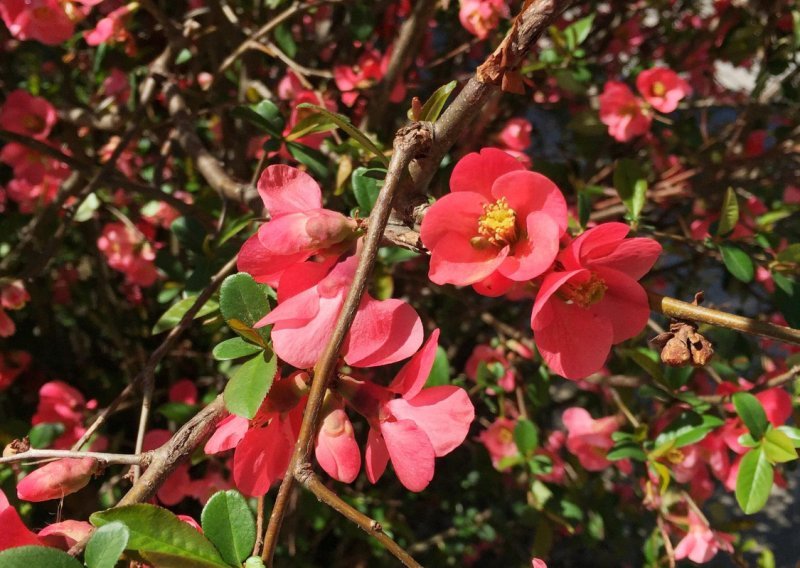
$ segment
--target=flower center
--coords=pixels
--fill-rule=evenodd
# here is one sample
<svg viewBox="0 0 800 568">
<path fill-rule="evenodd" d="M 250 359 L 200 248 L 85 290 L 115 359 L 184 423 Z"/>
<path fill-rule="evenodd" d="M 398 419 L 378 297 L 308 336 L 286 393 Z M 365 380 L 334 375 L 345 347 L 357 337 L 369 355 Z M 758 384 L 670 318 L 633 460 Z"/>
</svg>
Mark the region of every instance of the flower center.
<svg viewBox="0 0 800 568">
<path fill-rule="evenodd" d="M 40 132 L 44 130 L 45 126 L 44 120 L 40 117 L 33 114 L 29 114 L 24 116 L 22 121 L 24 126 L 29 132 L 36 133 Z"/>
<path fill-rule="evenodd" d="M 510 429 L 506 428 L 501 428 L 497 435 L 500 442 L 504 444 L 508 444 L 512 443 L 514 439 L 513 437 L 513 433 Z"/>
<path fill-rule="evenodd" d="M 655 82 L 652 86 L 652 94 L 658 97 L 662 97 L 666 92 L 666 88 L 663 83 L 659 81 L 660 82 Z"/>
<path fill-rule="evenodd" d="M 577 285 L 568 285 L 563 288 L 567 300 L 572 302 L 583 308 L 587 308 L 597 303 L 602 300 L 608 287 L 604 281 L 596 274 L 593 272 L 588 280 Z"/>
<path fill-rule="evenodd" d="M 484 212 L 478 222 L 478 232 L 480 237 L 476 238 L 481 241 L 487 241 L 493 245 L 498 246 L 503 246 L 514 243 L 517 239 L 516 218 L 515 211 L 510 207 L 505 197 L 502 197 L 495 202 L 483 206 Z M 479 244 L 474 241 L 473 245 Z"/>
</svg>

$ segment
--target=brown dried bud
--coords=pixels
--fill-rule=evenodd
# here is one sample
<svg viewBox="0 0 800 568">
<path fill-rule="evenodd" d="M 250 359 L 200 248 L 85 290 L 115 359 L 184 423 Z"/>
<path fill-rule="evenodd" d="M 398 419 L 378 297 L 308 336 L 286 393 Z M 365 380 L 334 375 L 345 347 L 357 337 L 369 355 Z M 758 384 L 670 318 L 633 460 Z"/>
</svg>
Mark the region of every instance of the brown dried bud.
<svg viewBox="0 0 800 568">
<path fill-rule="evenodd" d="M 668 366 L 680 367 L 690 364 L 697 367 L 701 367 L 706 365 L 714 353 L 713 346 L 707 339 L 697 332 L 697 325 L 693 323 L 681 322 L 677 321 L 671 324 L 669 332 L 662 333 L 650 340 L 651 345 L 661 350 L 661 361 Z"/>
<path fill-rule="evenodd" d="M 9 457 L 21 453 L 28 451 L 30 448 L 30 443 L 28 437 L 24 437 L 26 438 L 14 440 L 4 447 L 2 457 Z"/>
</svg>

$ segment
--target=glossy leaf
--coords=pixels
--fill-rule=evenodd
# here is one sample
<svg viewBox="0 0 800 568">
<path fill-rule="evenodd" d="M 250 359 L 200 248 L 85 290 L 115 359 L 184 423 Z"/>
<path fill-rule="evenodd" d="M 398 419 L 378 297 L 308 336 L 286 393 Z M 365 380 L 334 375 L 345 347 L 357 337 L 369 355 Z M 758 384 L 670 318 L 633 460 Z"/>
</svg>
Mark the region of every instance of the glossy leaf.
<svg viewBox="0 0 800 568">
<path fill-rule="evenodd" d="M 628 211 L 630 218 L 635 221 L 638 220 L 645 203 L 648 184 L 647 183 L 645 172 L 636 160 L 626 158 L 619 160 L 615 168 L 613 176 L 613 184 L 620 198 Z"/>
<path fill-rule="evenodd" d="M 166 509 L 148 504 L 134 504 L 91 514 L 90 521 L 97 528 L 116 521 L 123 523 L 129 530 L 129 539 L 127 549 L 135 552 L 156 568 L 168 568 L 174 566 L 193 566 L 197 568 L 212 568 L 228 566 L 208 539 L 195 529 Z"/>
<path fill-rule="evenodd" d="M 766 432 L 763 441 L 763 448 L 766 455 L 771 463 L 783 463 L 796 460 L 798 456 L 792 441 L 786 433 L 776 429 L 771 429 Z"/>
<path fill-rule="evenodd" d="M 742 250 L 735 246 L 727 244 L 721 244 L 719 248 L 722 255 L 722 259 L 727 269 L 734 277 L 743 282 L 747 283 L 753 280 L 755 271 L 752 259 Z"/>
<path fill-rule="evenodd" d="M 7 549 L 0 553 L 0 565 L 4 568 L 82 568 L 82 565 L 74 558 L 62 551 L 51 547 L 35 546 L 24 546 Z"/>
<path fill-rule="evenodd" d="M 238 333 L 247 339 L 266 347 L 269 336 L 269 328 L 252 329 L 254 325 L 267 314 L 271 309 L 269 301 L 271 289 L 267 285 L 258 283 L 247 273 L 238 273 L 225 278 L 220 288 L 220 310 L 227 324 Z"/>
<path fill-rule="evenodd" d="M 427 387 L 446 385 L 450 383 L 450 367 L 446 352 L 441 346 L 438 346 L 436 352 L 435 359 L 425 385 Z"/>
<path fill-rule="evenodd" d="M 594 13 L 577 21 L 566 28 L 563 33 L 566 39 L 569 51 L 573 51 L 587 39 L 591 30 L 594 19 Z"/>
<path fill-rule="evenodd" d="M 225 388 L 223 396 L 226 408 L 232 413 L 252 420 L 272 386 L 277 369 L 277 357 L 270 351 L 255 356 L 236 369 Z"/>
<path fill-rule="evenodd" d="M 789 438 L 792 443 L 793 447 L 800 448 L 800 428 L 789 426 L 784 425 L 777 428 L 777 430 L 785 434 Z"/>
<path fill-rule="evenodd" d="M 351 181 L 354 195 L 359 206 L 359 215 L 364 216 L 369 215 L 376 201 L 381 188 L 383 186 L 386 170 L 360 167 L 354 170 L 351 176 Z"/>
<path fill-rule="evenodd" d="M 177 326 L 186 313 L 194 304 L 197 299 L 197 296 L 189 296 L 172 305 L 159 319 L 154 326 L 152 330 L 152 334 L 158 334 L 171 329 Z M 208 315 L 219 309 L 219 304 L 211 298 L 206 302 L 195 315 L 194 319 L 200 318 Z"/>
<path fill-rule="evenodd" d="M 739 207 L 737 198 L 735 192 L 732 188 L 728 188 L 725 195 L 722 206 L 720 218 L 718 223 L 717 236 L 723 236 L 727 235 L 733 231 L 739 219 Z"/>
<path fill-rule="evenodd" d="M 672 441 L 672 447 L 679 448 L 696 443 L 704 439 L 709 432 L 723 424 L 723 421 L 718 417 L 710 415 L 699 415 L 695 413 L 685 413 L 672 423 L 656 438 L 655 443 L 657 447 Z"/>
<path fill-rule="evenodd" d="M 254 519 L 245 499 L 240 493 L 234 490 L 216 492 L 206 504 L 201 515 L 201 524 L 205 535 L 216 547 L 225 561 L 232 565 L 238 565 L 251 554 L 256 538 L 256 528 Z"/>
<path fill-rule="evenodd" d="M 419 121 L 423 121 L 436 122 L 441 113 L 447 100 L 457 85 L 457 81 L 452 81 L 438 88 L 424 104 L 420 112 Z"/>
<path fill-rule="evenodd" d="M 732 400 L 737 413 L 744 423 L 754 440 L 760 440 L 764 435 L 769 425 L 765 412 L 761 403 L 754 395 L 746 392 L 740 392 L 733 395 Z"/>
<path fill-rule="evenodd" d="M 321 178 L 327 177 L 329 172 L 326 157 L 320 152 L 308 146 L 295 142 L 287 142 L 286 147 L 293 158 L 310 169 L 315 175 Z"/>
<path fill-rule="evenodd" d="M 539 437 L 536 425 L 529 420 L 525 419 L 519 419 L 514 430 L 514 440 L 521 455 L 528 455 L 534 451 L 539 445 Z"/>
<path fill-rule="evenodd" d="M 114 568 L 114 567 L 127 546 L 129 539 L 129 532 L 127 527 L 122 523 L 117 521 L 106 524 L 100 527 L 93 532 L 91 537 L 86 546 L 85 553 L 85 561 L 88 568 Z"/>
<path fill-rule="evenodd" d="M 757 448 L 748 452 L 741 460 L 736 483 L 736 499 L 744 513 L 752 514 L 762 509 L 768 499 L 772 487 L 774 474 L 773 467 L 762 448 Z"/>
<path fill-rule="evenodd" d="M 302 103 L 296 108 L 305 108 L 313 110 L 329 119 L 361 145 L 362 147 L 371 152 L 388 168 L 389 160 L 373 142 L 368 137 L 352 124 L 346 116 L 332 112 L 325 108 L 308 103 Z"/>
<path fill-rule="evenodd" d="M 218 344 L 213 348 L 212 355 L 216 360 L 221 361 L 236 359 L 252 355 L 262 350 L 262 347 L 246 341 L 240 337 L 234 337 Z"/>
<path fill-rule="evenodd" d="M 275 138 L 281 138 L 285 123 L 278 107 L 272 102 L 268 100 L 264 100 L 257 104 L 250 106 L 240 106 L 233 109 L 231 113 L 234 117 L 244 119 L 270 135 Z"/>
</svg>

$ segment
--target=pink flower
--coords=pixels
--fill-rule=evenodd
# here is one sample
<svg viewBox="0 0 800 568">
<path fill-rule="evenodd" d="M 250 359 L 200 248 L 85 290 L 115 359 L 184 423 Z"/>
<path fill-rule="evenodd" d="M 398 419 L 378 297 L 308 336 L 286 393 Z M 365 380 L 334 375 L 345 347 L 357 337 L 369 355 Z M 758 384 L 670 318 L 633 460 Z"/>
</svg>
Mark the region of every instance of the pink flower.
<svg viewBox="0 0 800 568">
<path fill-rule="evenodd" d="M 37 535 L 46 546 L 57 548 L 67 551 L 78 542 L 89 536 L 93 528 L 91 524 L 85 521 L 69 520 L 58 522 L 44 527 Z"/>
<path fill-rule="evenodd" d="M 538 558 L 533 558 L 532 561 L 532 568 L 547 568 L 547 564 L 542 560 Z"/>
<path fill-rule="evenodd" d="M 637 87 L 643 98 L 655 109 L 664 113 L 669 113 L 674 111 L 680 101 L 691 93 L 691 88 L 687 82 L 681 78 L 673 71 L 667 68 L 659 67 L 654 67 L 640 73 L 637 77 L 636 82 Z"/>
<path fill-rule="evenodd" d="M 56 110 L 46 99 L 30 95 L 27 91 L 18 89 L 10 93 L 0 109 L 0 127 L 7 130 L 42 140 L 46 139 L 57 120 Z"/>
<path fill-rule="evenodd" d="M 361 467 L 361 457 L 359 447 L 355 438 L 353 427 L 344 409 L 344 405 L 340 398 L 334 395 L 330 397 L 327 403 L 329 410 L 323 417 L 315 445 L 315 457 L 320 465 L 332 478 L 345 483 L 350 483 L 355 480 Z"/>
<path fill-rule="evenodd" d="M 594 420 L 584 408 L 573 407 L 564 411 L 562 419 L 568 431 L 566 445 L 568 450 L 577 457 L 583 467 L 590 471 L 600 471 L 612 464 L 606 458 L 608 451 L 615 445 L 610 435 L 619 429 L 619 422 L 616 417 L 612 416 Z"/>
<path fill-rule="evenodd" d="M 7 498 L 4 493 L 0 489 L 0 528 L 0 551 L 12 548 L 24 546 L 42 546 L 43 544 L 34 533 L 27 528 L 22 521 L 16 509 L 10 505 Z"/>
<path fill-rule="evenodd" d="M 92 458 L 63 458 L 47 464 L 37 469 L 25 477 L 17 486 L 17 494 L 19 498 L 26 501 L 37 502 L 61 498 L 80 490 L 87 485 L 98 468 L 98 461 Z"/>
<path fill-rule="evenodd" d="M 540 287 L 531 316 L 531 324 L 536 343 L 544 359 L 553 371 L 567 378 L 576 379 L 584 377 L 601 369 L 612 346 L 636 335 L 643 329 L 649 316 L 649 307 L 646 293 L 637 281 L 653 266 L 661 251 L 661 246 L 651 239 L 641 238 L 625 239 L 630 227 L 622 223 L 605 223 L 587 231 L 572 242 L 558 257 L 562 270 L 548 274 Z"/>
<path fill-rule="evenodd" d="M 257 281 L 277 286 L 281 276 L 287 269 L 331 248 L 341 249 L 349 244 L 355 236 L 355 223 L 340 213 L 323 208 L 320 186 L 308 174 L 290 166 L 282 165 L 272 165 L 263 170 L 258 183 L 258 191 L 272 219 L 260 227 L 258 233 L 250 238 L 241 249 L 238 262 L 239 270 L 250 273 Z"/>
<path fill-rule="evenodd" d="M 439 332 L 435 330 L 422 349 L 409 360 L 388 387 L 344 378 L 339 381 L 338 388 L 350 406 L 368 419 L 370 427 L 365 454 L 366 477 L 374 484 L 380 478 L 390 460 L 401 483 L 411 491 L 420 492 L 427 486 L 433 477 L 436 457 L 447 455 L 462 443 L 474 418 L 474 407 L 463 389 L 453 386 L 424 387 L 435 357 Z"/>
<path fill-rule="evenodd" d="M 70 38 L 74 30 L 74 26 L 59 0 L 0 0 L 0 16 L 13 36 L 20 40 L 32 39 L 48 45 L 57 45 Z"/>
<path fill-rule="evenodd" d="M 282 360 L 300 369 L 312 367 L 319 358 L 332 332 L 356 269 L 357 257 L 352 256 L 330 268 L 322 264 L 304 263 L 285 271 L 278 289 L 278 306 L 257 323 L 256 327 L 274 324 L 271 334 L 274 350 Z M 407 303 L 397 299 L 377 300 L 365 293 L 344 343 L 342 351 L 345 361 L 351 366 L 368 367 L 392 363 L 410 357 L 422 343 L 423 333 L 421 321 L 415 310 Z"/>
<path fill-rule="evenodd" d="M 43 423 L 61 423 L 65 429 L 64 433 L 54 441 L 53 447 L 59 449 L 69 448 L 86 431 L 83 426 L 84 414 L 86 410 L 97 405 L 95 400 L 87 402 L 81 393 L 62 381 L 53 381 L 43 384 L 39 391 L 39 401 L 36 414 L 32 417 L 32 425 Z"/>
<path fill-rule="evenodd" d="M 675 548 L 675 560 L 687 559 L 699 564 L 708 562 L 721 550 L 728 552 L 733 552 L 732 544 L 733 539 L 732 535 L 711 530 L 707 523 L 693 512 L 689 511 L 688 517 L 689 529 L 687 533 Z"/>
<path fill-rule="evenodd" d="M 621 142 L 626 142 L 649 131 L 652 118 L 647 112 L 641 100 L 635 96 L 628 86 L 623 83 L 614 81 L 609 81 L 605 84 L 603 93 L 599 97 L 599 113 L 601 121 L 609 127 L 609 135 Z"/>
<path fill-rule="evenodd" d="M 498 27 L 500 19 L 509 17 L 509 8 L 505 0 L 460 0 L 459 19 L 465 29 L 482 40 L 486 38 L 490 32 Z"/>
<path fill-rule="evenodd" d="M 479 435 L 478 439 L 485 447 L 489 453 L 493 466 L 498 470 L 503 471 L 509 469 L 509 465 L 501 469 L 500 462 L 505 458 L 517 456 L 519 452 L 515 442 L 513 433 L 517 422 L 508 418 L 498 418 L 485 430 Z"/>
<path fill-rule="evenodd" d="M 9 337 L 13 336 L 16 332 L 16 327 L 13 321 L 3 309 L 0 309 L 0 337 Z"/>
<path fill-rule="evenodd" d="M 497 273 L 511 281 L 529 280 L 547 271 L 558 253 L 558 241 L 566 228 L 567 216 L 565 200 L 558 188 L 548 179 L 540 174 L 523 170 L 523 165 L 502 150 L 487 148 L 463 157 L 455 167 L 450 180 L 451 193 L 439 199 L 428 210 L 421 227 L 421 239 L 431 253 L 429 278 L 438 284 L 468 285 L 478 283 Z"/>
<path fill-rule="evenodd" d="M 502 349 L 498 348 L 493 348 L 488 345 L 477 345 L 468 359 L 465 366 L 465 371 L 468 377 L 473 380 L 477 380 L 479 365 L 483 362 L 490 372 L 494 371 L 493 367 L 499 371 L 502 370 L 502 376 L 498 379 L 498 383 L 501 388 L 507 392 L 513 391 L 515 384 L 515 376 L 514 371 L 504 354 Z"/>
<path fill-rule="evenodd" d="M 21 310 L 30 299 L 30 296 L 26 290 L 24 284 L 21 280 L 14 280 L 5 284 L 0 284 L 0 305 L 7 310 Z"/>
<path fill-rule="evenodd" d="M 123 105 L 127 103 L 130 95 L 130 85 L 127 74 L 118 68 L 113 68 L 102 84 L 101 89 L 104 96 L 111 97 L 115 100 L 118 105 Z"/>
<path fill-rule="evenodd" d="M 101 19 L 93 30 L 87 31 L 83 34 L 86 41 L 89 46 L 96 46 L 105 43 L 117 43 L 127 41 L 130 37 L 125 27 L 127 18 L 132 12 L 131 6 L 137 5 L 133 3 L 116 9 L 111 12 L 105 17 Z"/>
<path fill-rule="evenodd" d="M 517 117 L 508 120 L 498 135 L 498 140 L 506 149 L 518 152 L 524 152 L 531 144 L 532 125 L 526 118 Z"/>
<path fill-rule="evenodd" d="M 6 352 L 0 352 L 0 391 L 7 389 L 21 373 L 25 371 L 31 363 L 32 357 L 27 351 L 8 351 Z"/>
<path fill-rule="evenodd" d="M 154 284 L 158 276 L 157 270 L 154 264 L 156 254 L 154 248 L 142 232 L 121 222 L 105 224 L 96 244 L 106 257 L 110 267 L 125 274 L 127 283 L 145 287 Z"/>
</svg>

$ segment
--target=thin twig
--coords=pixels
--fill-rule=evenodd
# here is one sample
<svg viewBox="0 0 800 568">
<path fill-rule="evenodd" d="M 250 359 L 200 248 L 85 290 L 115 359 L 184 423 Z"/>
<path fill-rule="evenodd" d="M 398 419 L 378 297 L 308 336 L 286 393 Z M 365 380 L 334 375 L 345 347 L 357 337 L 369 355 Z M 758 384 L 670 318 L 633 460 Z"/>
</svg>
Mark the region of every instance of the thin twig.
<svg viewBox="0 0 800 568">
<path fill-rule="evenodd" d="M 5 457 L 0 457 L 0 465 L 20 462 L 32 460 L 49 460 L 69 458 L 79 459 L 86 458 L 92 458 L 97 460 L 106 464 L 139 465 L 146 465 L 150 462 L 151 456 L 151 452 L 138 453 L 133 455 L 86 451 L 56 450 L 58 449 L 29 449 L 29 450 Z"/>
</svg>

